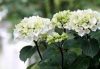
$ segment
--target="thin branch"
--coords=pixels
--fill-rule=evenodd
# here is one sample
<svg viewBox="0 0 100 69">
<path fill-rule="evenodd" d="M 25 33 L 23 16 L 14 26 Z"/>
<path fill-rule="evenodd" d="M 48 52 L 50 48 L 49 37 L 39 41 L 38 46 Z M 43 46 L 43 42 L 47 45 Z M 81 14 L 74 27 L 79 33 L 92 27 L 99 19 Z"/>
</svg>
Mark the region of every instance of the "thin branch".
<svg viewBox="0 0 100 69">
<path fill-rule="evenodd" d="M 37 41 L 34 41 L 35 44 L 39 55 L 41 60 L 43 59 L 41 54 L 39 48 Z"/>
</svg>

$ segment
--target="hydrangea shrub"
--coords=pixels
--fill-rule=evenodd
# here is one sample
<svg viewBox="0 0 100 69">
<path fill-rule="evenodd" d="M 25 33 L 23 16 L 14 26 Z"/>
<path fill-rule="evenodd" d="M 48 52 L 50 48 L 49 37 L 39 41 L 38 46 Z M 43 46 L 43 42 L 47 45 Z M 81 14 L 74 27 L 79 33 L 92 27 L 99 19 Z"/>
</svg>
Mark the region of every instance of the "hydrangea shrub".
<svg viewBox="0 0 100 69">
<path fill-rule="evenodd" d="M 39 62 L 36 62 L 29 66 L 27 69 L 99 69 L 100 67 L 100 12 L 94 11 L 90 9 L 86 9 L 88 10 L 84 10 L 68 11 L 70 10 L 61 11 L 53 15 L 52 19 L 44 18 L 37 16 L 25 17 L 20 23 L 15 26 L 14 32 L 15 40 L 23 40 L 29 42 L 30 42 L 34 45 L 29 45 L 24 47 L 20 52 L 20 59 L 25 62 L 28 59 L 37 51 L 40 58 Z"/>
</svg>

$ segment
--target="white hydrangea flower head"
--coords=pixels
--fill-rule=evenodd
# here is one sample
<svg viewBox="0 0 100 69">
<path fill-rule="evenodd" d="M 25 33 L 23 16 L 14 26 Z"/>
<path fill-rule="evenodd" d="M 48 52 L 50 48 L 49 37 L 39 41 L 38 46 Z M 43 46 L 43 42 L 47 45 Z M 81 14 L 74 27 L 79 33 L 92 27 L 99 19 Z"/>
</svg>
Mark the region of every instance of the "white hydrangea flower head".
<svg viewBox="0 0 100 69">
<path fill-rule="evenodd" d="M 68 22 L 71 14 L 72 13 L 68 10 L 69 11 L 62 11 L 55 14 L 54 15 L 52 19 L 52 22 L 55 27 L 57 27 L 61 28 L 62 26 L 63 25 Z"/>
<path fill-rule="evenodd" d="M 35 40 L 36 41 L 40 38 L 42 34 L 46 34 L 50 32 L 48 31 L 51 31 L 53 28 L 52 24 L 50 20 L 51 19 L 44 18 L 37 16 L 33 16 L 28 18 L 27 17 L 23 19 L 20 23 L 15 26 L 14 33 L 15 39 L 20 39 L 25 40 L 23 39 L 31 41 Z"/>
<path fill-rule="evenodd" d="M 100 29 L 100 13 L 96 11 L 90 10 L 92 9 L 89 9 L 85 10 L 81 10 L 73 11 L 71 16 L 70 17 L 68 24 L 67 22 L 65 26 L 66 29 L 73 30 L 77 32 L 79 36 L 85 36 L 83 35 L 88 34 L 92 31 L 97 31 L 95 30 Z"/>
</svg>

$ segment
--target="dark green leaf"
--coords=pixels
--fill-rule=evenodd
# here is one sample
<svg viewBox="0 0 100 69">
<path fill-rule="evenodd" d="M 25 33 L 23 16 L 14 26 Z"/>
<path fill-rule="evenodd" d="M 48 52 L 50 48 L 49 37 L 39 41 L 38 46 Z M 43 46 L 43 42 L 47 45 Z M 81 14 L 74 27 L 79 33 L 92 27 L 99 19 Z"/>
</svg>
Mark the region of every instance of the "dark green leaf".
<svg viewBox="0 0 100 69">
<path fill-rule="evenodd" d="M 97 32 L 91 32 L 90 34 L 91 38 L 94 38 L 100 41 L 100 31 L 95 31 Z"/>
<path fill-rule="evenodd" d="M 89 64 L 90 60 L 90 59 L 84 56 L 79 56 L 81 57 L 78 57 L 76 61 L 71 65 L 70 64 L 70 68 L 68 69 L 88 69 Z"/>
<path fill-rule="evenodd" d="M 46 62 L 50 64 L 51 65 L 57 65 L 61 64 L 61 55 L 58 49 L 59 48 L 53 47 L 48 47 L 47 50 L 44 51 L 43 56 L 44 62 Z M 59 62 L 58 60 L 59 58 Z"/>
<path fill-rule="evenodd" d="M 86 40 L 85 40 L 82 46 L 82 50 L 84 54 L 88 56 L 93 57 L 98 53 L 99 49 L 99 45 L 96 39 L 88 39 Z"/>
<path fill-rule="evenodd" d="M 77 57 L 77 54 L 73 52 L 64 52 L 64 64 L 65 66 L 67 62 L 68 65 L 70 65 L 74 62 Z"/>
<path fill-rule="evenodd" d="M 82 46 L 80 44 L 77 40 L 73 39 L 69 39 L 71 40 L 67 40 L 63 43 L 65 44 L 63 45 L 65 49 L 76 48 L 80 48 Z"/>
<path fill-rule="evenodd" d="M 35 45 L 34 47 L 32 46 L 25 46 L 25 47 L 21 49 L 20 54 L 20 59 L 25 62 L 25 61 L 33 55 L 34 52 L 35 54 L 36 49 Z"/>
<path fill-rule="evenodd" d="M 46 63 L 40 64 L 38 63 L 32 66 L 31 64 L 31 67 L 26 68 L 28 69 L 62 69 L 58 66 L 50 65 Z"/>
<path fill-rule="evenodd" d="M 82 54 L 82 50 L 79 46 L 79 48 L 70 48 L 69 50 L 77 54 L 77 55 L 81 55 Z"/>
</svg>

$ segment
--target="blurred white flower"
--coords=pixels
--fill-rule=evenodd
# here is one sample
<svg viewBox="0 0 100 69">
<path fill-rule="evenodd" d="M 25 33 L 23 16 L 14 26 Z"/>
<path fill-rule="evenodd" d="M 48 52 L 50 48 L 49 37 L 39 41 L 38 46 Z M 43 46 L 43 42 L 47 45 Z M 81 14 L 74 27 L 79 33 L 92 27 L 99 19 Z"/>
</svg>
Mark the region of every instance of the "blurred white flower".
<svg viewBox="0 0 100 69">
<path fill-rule="evenodd" d="M 70 14 L 70 18 L 68 24 L 67 22 L 64 28 L 71 30 L 73 30 L 77 32 L 79 36 L 85 36 L 83 35 L 88 34 L 92 31 L 97 31 L 95 30 L 100 29 L 100 13 L 96 11 L 90 10 L 92 9 L 89 9 L 85 10 L 81 10 L 73 11 L 71 16 Z"/>
<path fill-rule="evenodd" d="M 37 41 L 41 36 L 41 35 L 49 33 L 49 30 L 50 32 L 53 28 L 52 23 L 51 25 L 50 19 L 44 18 L 37 16 L 33 16 L 28 18 L 27 17 L 23 19 L 20 23 L 16 25 L 14 31 L 14 35 L 15 39 L 18 39 L 27 41 L 31 42 L 29 41 L 33 42 L 33 40 Z"/>
</svg>

